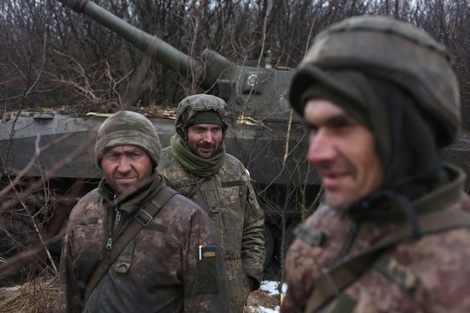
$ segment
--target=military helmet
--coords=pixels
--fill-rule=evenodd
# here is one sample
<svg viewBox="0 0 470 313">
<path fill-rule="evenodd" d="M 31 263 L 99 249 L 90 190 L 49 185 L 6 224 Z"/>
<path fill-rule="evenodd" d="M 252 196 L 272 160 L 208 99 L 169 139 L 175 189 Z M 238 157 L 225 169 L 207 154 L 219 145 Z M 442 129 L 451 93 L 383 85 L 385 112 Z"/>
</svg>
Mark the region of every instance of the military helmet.
<svg viewBox="0 0 470 313">
<path fill-rule="evenodd" d="M 301 63 L 297 72 L 293 77 L 289 93 L 290 102 L 296 111 L 302 115 L 305 103 L 301 103 L 301 94 L 316 81 L 335 86 L 335 82 L 319 71 L 311 70 L 308 66 L 328 70 L 358 70 L 394 82 L 407 90 L 416 101 L 422 112 L 432 119 L 440 135 L 438 145 L 448 145 L 454 140 L 458 132 L 460 120 L 460 94 L 458 81 L 450 55 L 445 47 L 437 42 L 425 32 L 409 23 L 401 21 L 391 17 L 379 16 L 362 16 L 347 19 L 331 26 L 316 37 L 314 43 Z"/>
<path fill-rule="evenodd" d="M 195 95 L 187 96 L 178 104 L 176 112 L 175 126 L 177 134 L 186 141 L 187 139 L 187 127 L 193 124 L 198 113 L 210 111 L 217 113 L 221 121 L 224 134 L 228 127 L 228 118 L 227 105 L 225 101 L 217 96 L 205 94 L 197 94 Z M 213 123 L 219 123 L 218 121 Z"/>
</svg>

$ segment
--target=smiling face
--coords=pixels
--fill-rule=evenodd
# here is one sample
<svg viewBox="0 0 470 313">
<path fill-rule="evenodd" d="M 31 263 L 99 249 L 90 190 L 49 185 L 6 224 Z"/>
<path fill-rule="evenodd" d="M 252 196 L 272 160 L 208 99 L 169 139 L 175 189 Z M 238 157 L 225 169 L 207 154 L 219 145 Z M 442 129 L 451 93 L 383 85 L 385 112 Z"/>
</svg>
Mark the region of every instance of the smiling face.
<svg viewBox="0 0 470 313">
<path fill-rule="evenodd" d="M 101 160 L 101 166 L 104 172 L 107 182 L 114 188 L 118 195 L 126 194 L 127 195 L 132 193 L 150 181 L 153 175 L 153 165 L 152 161 L 145 151 L 138 146 L 124 145 L 111 148 L 104 153 Z"/>
<path fill-rule="evenodd" d="M 207 159 L 211 158 L 218 152 L 223 139 L 223 130 L 221 125 L 215 124 L 198 124 L 188 127 L 187 131 L 188 141 L 188 146 L 191 151 L 196 155 L 202 158 Z"/>
<path fill-rule="evenodd" d="M 343 110 L 328 100 L 318 99 L 312 99 L 307 102 L 304 111 L 304 118 L 311 131 L 307 159 L 316 169 L 324 188 L 327 203 L 334 209 L 343 211 L 359 200 L 375 191 L 383 181 L 383 169 L 375 147 L 375 137 L 366 127 L 347 116 Z"/>
</svg>

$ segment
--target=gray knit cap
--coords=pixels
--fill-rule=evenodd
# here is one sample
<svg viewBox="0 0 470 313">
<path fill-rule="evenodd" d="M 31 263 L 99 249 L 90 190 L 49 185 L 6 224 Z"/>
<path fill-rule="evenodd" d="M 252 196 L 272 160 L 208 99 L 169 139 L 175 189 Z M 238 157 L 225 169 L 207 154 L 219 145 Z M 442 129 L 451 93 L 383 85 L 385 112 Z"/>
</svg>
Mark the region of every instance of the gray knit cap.
<svg viewBox="0 0 470 313">
<path fill-rule="evenodd" d="M 143 115 L 135 112 L 127 111 L 119 111 L 105 120 L 99 129 L 96 140 L 95 151 L 96 165 L 101 169 L 101 159 L 104 153 L 112 147 L 124 145 L 132 145 L 142 148 L 148 155 L 156 167 L 159 163 L 161 151 L 161 144 L 157 133 L 152 123 Z"/>
</svg>

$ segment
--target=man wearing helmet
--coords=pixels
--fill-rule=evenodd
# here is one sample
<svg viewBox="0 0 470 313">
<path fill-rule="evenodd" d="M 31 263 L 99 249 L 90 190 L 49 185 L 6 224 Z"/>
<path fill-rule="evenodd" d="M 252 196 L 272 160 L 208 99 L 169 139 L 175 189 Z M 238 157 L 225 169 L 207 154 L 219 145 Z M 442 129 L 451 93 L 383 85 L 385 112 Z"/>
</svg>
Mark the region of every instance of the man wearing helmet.
<svg viewBox="0 0 470 313">
<path fill-rule="evenodd" d="M 171 138 L 171 145 L 163 150 L 160 164 L 158 169 L 167 179 L 171 187 L 200 205 L 214 222 L 221 242 L 229 284 L 231 313 L 242 313 L 248 296 L 251 291 L 259 288 L 262 277 L 265 252 L 264 241 L 264 214 L 259 205 L 248 172 L 240 161 L 226 152 L 223 141 L 228 127 L 226 105 L 225 101 L 213 95 L 199 94 L 186 97 L 178 104 L 175 124 L 177 133 Z"/>
<path fill-rule="evenodd" d="M 369 17 L 349 18 L 330 27 L 318 35 L 293 78 L 289 93 L 291 105 L 303 117 L 311 132 L 307 159 L 315 166 L 324 186 L 326 205 L 310 216 L 296 231 L 297 237 L 289 249 L 286 260 L 287 293 L 280 312 L 470 312 L 469 248 L 470 228 L 469 200 L 463 191 L 465 176 L 462 170 L 441 161 L 441 150 L 454 140 L 458 132 L 460 114 L 459 85 L 447 51 L 426 33 L 411 25 L 389 17 Z"/>
<path fill-rule="evenodd" d="M 160 159 L 161 145 L 153 124 L 143 115 L 128 111 L 120 111 L 109 117 L 101 126 L 98 132 L 95 148 L 96 164 L 104 173 L 105 177 L 96 189 L 84 196 L 74 208 L 70 215 L 61 263 L 60 287 L 54 312 L 214 312 L 229 312 L 227 282 L 222 254 L 216 232 L 210 220 L 198 205 L 177 193 L 165 185 L 161 176 L 155 169 Z"/>
</svg>

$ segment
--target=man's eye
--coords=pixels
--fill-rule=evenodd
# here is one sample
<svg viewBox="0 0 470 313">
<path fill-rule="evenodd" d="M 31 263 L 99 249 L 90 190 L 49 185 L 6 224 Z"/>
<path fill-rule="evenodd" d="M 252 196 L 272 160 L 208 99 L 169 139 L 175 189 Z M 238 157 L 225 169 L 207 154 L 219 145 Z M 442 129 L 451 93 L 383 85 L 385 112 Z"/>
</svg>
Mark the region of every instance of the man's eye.
<svg viewBox="0 0 470 313">
<path fill-rule="evenodd" d="M 349 127 L 353 125 L 353 123 L 349 121 L 345 120 L 347 121 L 344 121 L 340 123 L 338 123 L 337 127 Z"/>
<path fill-rule="evenodd" d="M 134 159 L 132 160 L 138 159 L 146 155 L 147 154 L 143 151 L 131 151 L 127 153 L 126 152 L 126 157 L 130 159 Z"/>
<path fill-rule="evenodd" d="M 104 158 L 111 161 L 113 160 L 117 160 L 119 157 L 118 155 L 114 154 L 107 154 L 109 155 L 105 155 Z"/>
<path fill-rule="evenodd" d="M 335 120 L 334 123 L 331 123 L 330 126 L 332 129 L 336 129 L 338 131 L 348 130 L 358 124 L 353 121 L 354 120 L 346 119 L 338 119 L 340 120 Z"/>
<path fill-rule="evenodd" d="M 316 126 L 310 125 L 309 124 L 308 129 L 310 136 L 314 136 L 317 132 L 318 131 L 318 127 Z"/>
</svg>

